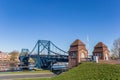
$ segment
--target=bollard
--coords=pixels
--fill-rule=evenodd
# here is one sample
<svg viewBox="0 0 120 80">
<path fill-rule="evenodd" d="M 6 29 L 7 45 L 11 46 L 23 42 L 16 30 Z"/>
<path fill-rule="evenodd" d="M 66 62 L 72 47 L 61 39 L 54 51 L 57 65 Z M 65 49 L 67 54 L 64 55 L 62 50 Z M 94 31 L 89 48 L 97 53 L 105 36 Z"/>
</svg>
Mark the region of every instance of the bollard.
<svg viewBox="0 0 120 80">
<path fill-rule="evenodd" d="M 98 63 L 98 56 L 94 56 L 94 58 L 93 56 L 94 62 Z"/>
</svg>

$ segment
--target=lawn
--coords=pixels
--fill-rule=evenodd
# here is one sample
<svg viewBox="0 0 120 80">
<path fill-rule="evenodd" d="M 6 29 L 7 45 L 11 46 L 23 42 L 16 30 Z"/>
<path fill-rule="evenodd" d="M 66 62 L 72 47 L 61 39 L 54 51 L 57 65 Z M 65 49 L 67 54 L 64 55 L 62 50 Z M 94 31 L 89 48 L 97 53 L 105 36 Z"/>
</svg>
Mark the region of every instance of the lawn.
<svg viewBox="0 0 120 80">
<path fill-rule="evenodd" d="M 69 71 L 62 74 L 58 76 L 52 78 L 46 79 L 39 79 L 41 78 L 37 79 L 39 78 L 33 79 L 20 79 L 23 80 L 120 80 L 120 66 L 118 65 L 105 64 L 91 63 L 83 63 L 77 67 L 70 70 Z"/>
</svg>

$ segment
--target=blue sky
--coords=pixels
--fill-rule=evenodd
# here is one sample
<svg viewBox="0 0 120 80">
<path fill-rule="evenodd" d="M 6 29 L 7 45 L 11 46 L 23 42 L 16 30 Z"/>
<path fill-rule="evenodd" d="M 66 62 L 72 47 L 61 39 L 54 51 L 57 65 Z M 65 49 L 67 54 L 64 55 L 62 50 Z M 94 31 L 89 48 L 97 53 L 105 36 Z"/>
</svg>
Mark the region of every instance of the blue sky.
<svg viewBox="0 0 120 80">
<path fill-rule="evenodd" d="M 87 41 L 86 39 L 88 34 L 89 38 L 90 52 L 94 51 L 93 50 L 93 47 L 100 41 L 104 42 L 108 47 L 110 50 L 113 42 L 116 38 L 120 37 L 120 1 L 118 0 L 0 0 L 0 50 L 4 52 L 9 52 L 14 50 L 18 50 L 19 51 L 23 48 L 29 48 L 31 51 L 38 39 L 45 40 L 49 40 L 56 44 L 59 47 L 64 50 L 68 51 L 70 45 L 75 39 L 79 39 L 85 43 L 87 46 Z"/>
</svg>

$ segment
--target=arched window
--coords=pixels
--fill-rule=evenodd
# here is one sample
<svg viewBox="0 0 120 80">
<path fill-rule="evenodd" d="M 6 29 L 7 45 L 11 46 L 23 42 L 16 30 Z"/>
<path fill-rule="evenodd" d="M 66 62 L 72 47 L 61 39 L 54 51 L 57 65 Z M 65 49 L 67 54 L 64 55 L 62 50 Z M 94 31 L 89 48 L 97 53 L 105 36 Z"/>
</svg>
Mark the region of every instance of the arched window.
<svg viewBox="0 0 120 80">
<path fill-rule="evenodd" d="M 81 58 L 85 58 L 85 57 L 84 53 L 81 53 Z"/>
<path fill-rule="evenodd" d="M 105 60 L 108 60 L 108 54 L 106 52 L 105 56 Z"/>
</svg>

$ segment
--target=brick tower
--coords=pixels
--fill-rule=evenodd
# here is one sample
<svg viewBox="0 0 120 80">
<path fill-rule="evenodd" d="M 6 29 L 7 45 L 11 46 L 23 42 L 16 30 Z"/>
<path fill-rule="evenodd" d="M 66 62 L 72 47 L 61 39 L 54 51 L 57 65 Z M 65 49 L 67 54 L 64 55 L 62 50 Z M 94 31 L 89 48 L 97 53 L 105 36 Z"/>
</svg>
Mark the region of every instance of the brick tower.
<svg viewBox="0 0 120 80">
<path fill-rule="evenodd" d="M 109 60 L 110 56 L 110 52 L 105 44 L 101 42 L 100 42 L 94 47 L 93 56 L 98 56 L 98 59 L 101 60 Z"/>
<path fill-rule="evenodd" d="M 88 57 L 88 52 L 86 48 L 85 49 L 85 44 L 81 41 L 78 39 L 76 40 L 70 45 L 69 54 L 69 68 L 71 68 L 77 66 L 81 61 L 82 60 L 83 60 Z"/>
</svg>

